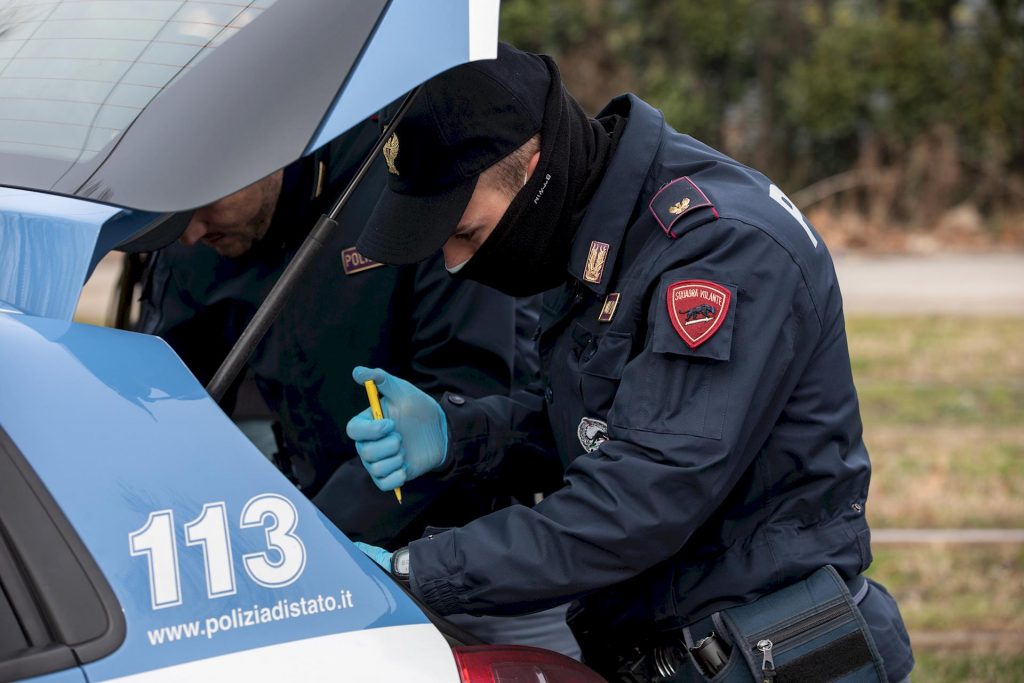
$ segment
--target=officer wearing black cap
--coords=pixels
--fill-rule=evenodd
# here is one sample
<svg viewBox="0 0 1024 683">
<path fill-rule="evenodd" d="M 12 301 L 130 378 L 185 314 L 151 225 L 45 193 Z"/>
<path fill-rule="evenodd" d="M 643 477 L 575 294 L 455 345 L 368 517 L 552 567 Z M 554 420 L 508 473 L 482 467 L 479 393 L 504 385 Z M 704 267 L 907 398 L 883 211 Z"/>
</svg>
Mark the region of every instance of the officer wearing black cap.
<svg viewBox="0 0 1024 683">
<path fill-rule="evenodd" d="M 518 498 L 531 503 L 535 493 L 557 485 L 558 467 L 545 452 L 519 448 L 510 464 L 472 482 L 424 478 L 403 487 L 403 504 L 375 488 L 343 431 L 345 419 L 367 405 L 366 392 L 348 380 L 353 362 L 367 362 L 412 379 L 420 389 L 435 395 L 482 396 L 507 393 L 537 380 L 539 360 L 532 334 L 539 316 L 537 297 L 515 299 L 477 283 L 453 281 L 444 271 L 437 250 L 420 264 L 394 268 L 364 257 L 354 243 L 384 187 L 388 168 L 383 158 L 368 173 L 349 200 L 330 239 L 247 364 L 252 381 L 243 383 L 236 402 L 231 395 L 225 406 L 236 419 L 267 411 L 276 424 L 276 463 L 319 508 L 351 538 L 396 548 L 421 535 L 426 527 L 460 525 Z M 144 280 L 139 330 L 164 337 L 201 381 L 209 380 L 315 222 L 342 191 L 376 139 L 380 124 L 369 120 L 333 142 L 322 151 L 196 212 L 179 243 L 154 254 Z M 578 649 L 558 610 L 524 619 L 463 619 L 457 623 L 486 641 L 543 646 L 578 658 Z"/>
<path fill-rule="evenodd" d="M 408 578 L 412 591 L 441 613 L 515 614 L 575 600 L 570 619 L 588 662 L 612 680 L 883 680 L 907 678 L 914 662 L 897 604 L 882 586 L 861 576 L 872 560 L 865 510 L 870 468 L 850 367 L 839 289 L 828 250 L 804 216 L 768 178 L 664 124 L 662 114 L 631 94 L 614 99 L 595 120 L 587 118 L 564 89 L 553 61 L 501 45 L 497 61 L 464 65 L 431 81 L 395 134 L 388 186 L 358 243 L 360 252 L 383 262 L 411 263 L 443 245 L 448 270 L 513 294 L 546 292 L 538 331 L 544 384 L 542 392 L 436 402 L 383 370 L 358 367 L 353 377 L 377 379 L 389 419 L 376 422 L 357 414 L 346 427 L 373 479 L 385 491 L 417 477 L 465 479 L 491 471 L 515 443 L 552 444 L 566 464 L 564 486 L 532 508 L 512 505 L 460 528 L 431 534 L 392 554 L 366 545 L 365 553 Z"/>
<path fill-rule="evenodd" d="M 439 396 L 446 390 L 473 397 L 507 392 L 530 381 L 537 373 L 536 349 L 524 331 L 537 323 L 536 301 L 527 299 L 519 301 L 476 283 L 457 283 L 446 275 L 436 255 L 421 264 L 394 268 L 364 257 L 355 247 L 356 238 L 382 190 L 387 170 L 381 159 L 355 191 L 331 238 L 248 363 L 259 395 L 239 399 L 249 404 L 262 399 L 279 425 L 277 464 L 351 538 L 396 546 L 420 535 L 426 524 L 462 523 L 494 508 L 496 498 L 508 492 L 425 480 L 406 487 L 402 505 L 373 487 L 343 430 L 346 417 L 368 405 L 365 392 L 348 381 L 351 365 L 361 359 L 409 377 L 423 390 Z M 196 211 L 180 243 L 155 253 L 144 281 L 140 330 L 164 337 L 201 381 L 208 381 L 321 213 L 336 199 L 376 139 L 380 125 L 368 120 L 311 158 L 304 159 L 246 189 Z"/>
</svg>

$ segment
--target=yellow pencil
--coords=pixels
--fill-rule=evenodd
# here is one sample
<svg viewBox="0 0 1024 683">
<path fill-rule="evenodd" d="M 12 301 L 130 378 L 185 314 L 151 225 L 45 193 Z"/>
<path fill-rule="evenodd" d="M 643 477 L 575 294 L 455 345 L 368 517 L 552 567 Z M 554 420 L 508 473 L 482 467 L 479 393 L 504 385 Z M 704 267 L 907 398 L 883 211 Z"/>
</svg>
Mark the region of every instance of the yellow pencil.
<svg viewBox="0 0 1024 683">
<path fill-rule="evenodd" d="M 373 379 L 364 381 L 364 384 L 370 405 L 372 417 L 376 420 L 384 419 L 377 388 Z M 394 489 L 395 496 L 400 504 L 402 503 L 402 497 L 401 488 L 399 487 Z"/>
</svg>

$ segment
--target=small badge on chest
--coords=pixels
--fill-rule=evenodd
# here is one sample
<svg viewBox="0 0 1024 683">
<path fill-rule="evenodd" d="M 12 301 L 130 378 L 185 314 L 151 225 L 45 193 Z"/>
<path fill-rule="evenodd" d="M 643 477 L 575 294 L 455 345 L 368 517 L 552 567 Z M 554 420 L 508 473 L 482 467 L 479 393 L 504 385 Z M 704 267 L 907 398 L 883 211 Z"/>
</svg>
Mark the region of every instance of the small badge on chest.
<svg viewBox="0 0 1024 683">
<path fill-rule="evenodd" d="M 611 322 L 616 310 L 620 297 L 620 293 L 615 292 L 608 294 L 603 305 L 598 317 L 598 321 L 604 323 Z"/>
<path fill-rule="evenodd" d="M 342 264 L 345 274 L 349 276 L 371 269 L 383 266 L 385 264 L 368 259 L 357 252 L 355 247 L 349 247 L 341 251 Z"/>
<path fill-rule="evenodd" d="M 583 417 L 577 429 L 577 435 L 582 446 L 587 453 L 597 450 L 600 445 L 609 440 L 608 427 L 606 422 L 593 418 Z"/>
</svg>

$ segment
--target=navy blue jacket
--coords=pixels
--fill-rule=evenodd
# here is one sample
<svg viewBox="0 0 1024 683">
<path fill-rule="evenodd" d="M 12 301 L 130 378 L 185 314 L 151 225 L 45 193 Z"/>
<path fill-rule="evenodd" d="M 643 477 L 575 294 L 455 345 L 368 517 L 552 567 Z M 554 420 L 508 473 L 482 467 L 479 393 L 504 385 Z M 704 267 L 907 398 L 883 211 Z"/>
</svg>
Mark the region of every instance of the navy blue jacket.
<svg viewBox="0 0 1024 683">
<path fill-rule="evenodd" d="M 441 612 L 502 613 L 528 611 L 579 598 L 579 624 L 623 638 L 690 622 L 721 608 L 748 602 L 831 564 L 847 579 L 862 573 L 872 561 L 865 512 L 870 468 L 849 361 L 840 293 L 831 259 L 818 234 L 769 179 L 666 125 L 661 114 L 633 96 L 614 100 L 601 115 L 618 114 L 629 120 L 574 240 L 567 286 L 546 295 L 539 330 L 544 394 L 442 402 L 450 422 L 452 477 L 476 476 L 499 463 L 505 448 L 522 440 L 552 440 L 566 467 L 564 486 L 532 509 L 516 506 L 410 544 L 413 591 Z M 896 604 L 877 586 L 862 605 L 893 678 L 902 678 L 913 664 Z"/>
<path fill-rule="evenodd" d="M 425 479 L 403 487 L 404 504 L 399 506 L 390 493 L 381 493 L 372 483 L 343 430 L 348 419 L 368 406 L 365 391 L 350 379 L 354 365 L 381 367 L 439 397 L 446 389 L 474 396 L 505 393 L 537 376 L 537 348 L 516 327 L 535 327 L 540 300 L 515 300 L 489 288 L 451 279 L 437 257 L 415 266 L 396 268 L 364 260 L 352 247 L 385 184 L 386 168 L 381 159 L 374 165 L 351 198 L 334 233 L 247 364 L 261 395 L 280 424 L 293 478 L 316 503 L 350 538 L 392 547 L 419 536 L 426 524 L 460 524 L 495 508 L 495 497 L 508 491 Z M 155 254 L 144 281 L 140 330 L 164 337 L 201 381 L 208 381 L 320 214 L 328 209 L 375 141 L 379 126 L 369 121 L 339 139 L 315 157 L 297 162 L 285 170 L 282 192 L 267 236 L 240 258 L 224 258 L 208 247 L 173 245 Z"/>
</svg>

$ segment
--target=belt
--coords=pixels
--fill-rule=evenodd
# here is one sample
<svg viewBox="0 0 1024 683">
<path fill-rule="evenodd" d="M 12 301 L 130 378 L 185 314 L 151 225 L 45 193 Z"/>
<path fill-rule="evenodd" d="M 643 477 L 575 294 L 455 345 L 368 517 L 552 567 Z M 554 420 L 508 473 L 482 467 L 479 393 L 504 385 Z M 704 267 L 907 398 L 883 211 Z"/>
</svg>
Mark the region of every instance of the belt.
<svg viewBox="0 0 1024 683">
<path fill-rule="evenodd" d="M 693 649 L 702 638 L 714 634 L 720 635 L 727 633 L 719 611 L 693 622 L 681 629 L 682 638 L 686 648 Z M 655 648 L 652 654 L 656 671 L 665 680 L 675 680 L 674 675 L 679 669 L 691 666 L 689 661 L 685 659 L 679 661 L 669 656 L 664 649 Z M 865 598 L 870 588 L 870 584 L 861 574 L 845 582 L 854 604 L 859 605 Z"/>
<path fill-rule="evenodd" d="M 686 648 L 695 648 L 696 642 L 711 634 L 727 634 L 720 612 L 716 612 L 701 618 L 684 626 L 662 632 L 663 640 L 647 648 L 631 647 L 628 652 L 613 656 L 613 660 L 618 660 L 618 670 L 601 672 L 611 680 L 619 681 L 652 680 L 666 681 L 671 680 L 689 680 L 682 678 L 677 679 L 675 675 L 692 666 L 687 656 L 678 649 L 680 636 Z M 870 591 L 870 584 L 863 576 L 859 575 L 845 582 L 854 603 L 859 605 Z M 585 653 L 588 661 L 592 655 Z"/>
<path fill-rule="evenodd" d="M 845 581 L 854 603 L 858 605 L 864 600 L 870 588 L 870 584 L 863 575 L 859 575 L 851 579 Z"/>
</svg>

